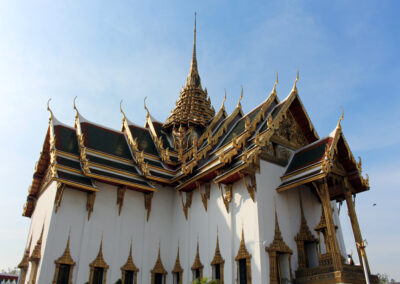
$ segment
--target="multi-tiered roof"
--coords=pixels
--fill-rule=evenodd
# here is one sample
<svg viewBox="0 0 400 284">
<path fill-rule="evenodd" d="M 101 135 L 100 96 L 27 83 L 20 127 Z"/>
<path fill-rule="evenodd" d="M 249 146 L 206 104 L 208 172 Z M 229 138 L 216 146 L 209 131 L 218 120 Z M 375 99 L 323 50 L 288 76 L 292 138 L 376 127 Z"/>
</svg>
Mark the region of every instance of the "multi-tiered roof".
<svg viewBox="0 0 400 284">
<path fill-rule="evenodd" d="M 90 193 L 100 190 L 95 181 L 103 182 L 147 194 L 165 189 L 157 185 L 167 185 L 181 192 L 190 192 L 204 184 L 213 183 L 229 185 L 242 178 L 250 192 L 255 186 L 254 172 L 258 169 L 260 159 L 284 166 L 288 166 L 278 190 L 282 191 L 320 178 L 332 171 L 340 171 L 348 173 L 348 179 L 357 192 L 369 189 L 368 182 L 361 175 L 361 163 L 356 162 L 344 138 L 340 124 L 330 136 L 320 139 L 299 97 L 297 87 L 298 76 L 292 90 L 283 101 L 279 101 L 276 90 L 277 79 L 271 93 L 265 97 L 264 101 L 247 114 L 243 113 L 240 101 L 231 114 L 227 114 L 223 102 L 216 115 L 206 91 L 202 89 L 196 58 L 196 28 L 195 30 L 193 54 L 190 70 L 186 84 L 181 91 L 178 102 L 165 123 L 157 122 L 148 111 L 145 126 L 141 127 L 130 121 L 122 110 L 122 131 L 107 128 L 83 118 L 74 104 L 76 115 L 74 127 L 67 126 L 56 119 L 50 109 L 50 120 L 42 151 L 34 173 L 23 215 L 31 217 L 38 197 L 51 181 L 57 181 L 60 186 L 67 185 L 72 188 Z M 245 178 L 250 175 L 251 185 Z M 337 192 L 335 196 L 339 199 L 341 193 Z"/>
</svg>

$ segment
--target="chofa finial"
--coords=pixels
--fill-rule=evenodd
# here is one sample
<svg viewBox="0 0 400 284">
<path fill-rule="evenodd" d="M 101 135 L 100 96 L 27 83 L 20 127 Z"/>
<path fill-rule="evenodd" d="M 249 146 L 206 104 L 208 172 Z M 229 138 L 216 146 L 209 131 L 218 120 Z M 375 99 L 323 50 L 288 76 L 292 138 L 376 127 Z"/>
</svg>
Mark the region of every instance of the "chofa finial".
<svg viewBox="0 0 400 284">
<path fill-rule="evenodd" d="M 299 69 L 295 69 L 297 70 L 297 74 L 296 79 L 293 86 L 292 92 L 296 92 L 297 94 L 297 83 L 299 80 Z"/>
<path fill-rule="evenodd" d="M 50 102 L 52 99 L 50 97 L 47 103 L 47 109 L 50 113 L 51 118 L 54 116 L 49 104 L 50 104 Z"/>
<path fill-rule="evenodd" d="M 278 73 L 276 70 L 276 81 L 275 82 L 271 93 L 274 94 L 276 94 L 276 87 L 278 83 Z"/>
<path fill-rule="evenodd" d="M 146 104 L 147 96 L 144 98 L 144 109 L 145 109 L 147 113 L 147 117 L 151 116 L 150 115 L 149 111 Z"/>
<path fill-rule="evenodd" d="M 74 111 L 75 109 L 78 113 L 78 110 L 76 106 L 76 102 L 77 96 L 75 96 L 73 101 L 73 105 Z"/>
<path fill-rule="evenodd" d="M 342 113 L 337 125 L 337 128 L 341 128 L 341 121 L 343 120 L 344 116 L 344 110 L 341 106 L 340 108 L 342 112 Z"/>
<path fill-rule="evenodd" d="M 224 88 L 224 98 L 221 105 L 221 109 L 223 109 L 225 106 L 224 105 L 227 98 L 226 88 L 225 90 Z"/>
<path fill-rule="evenodd" d="M 237 103 L 237 107 L 241 107 L 241 101 L 243 97 L 243 86 L 241 86 L 241 94 L 239 98 L 238 105 Z"/>
</svg>

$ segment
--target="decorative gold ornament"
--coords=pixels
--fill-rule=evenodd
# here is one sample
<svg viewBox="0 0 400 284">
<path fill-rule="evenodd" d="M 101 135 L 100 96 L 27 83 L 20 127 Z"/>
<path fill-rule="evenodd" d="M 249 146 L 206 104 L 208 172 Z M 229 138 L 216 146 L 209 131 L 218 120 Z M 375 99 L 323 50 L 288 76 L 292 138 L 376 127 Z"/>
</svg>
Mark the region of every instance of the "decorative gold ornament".
<svg viewBox="0 0 400 284">
<path fill-rule="evenodd" d="M 204 183 L 205 191 L 203 194 L 200 183 L 198 181 L 197 183 L 197 187 L 198 187 L 202 202 L 205 209 L 207 212 L 207 202 L 210 198 L 210 192 L 211 184 L 209 183 Z"/>
<path fill-rule="evenodd" d="M 284 242 L 280 231 L 278 217 L 276 208 L 276 204 L 274 207 L 275 213 L 275 230 L 274 239 L 269 246 L 264 249 L 269 253 L 270 271 L 270 284 L 276 284 L 280 283 L 279 277 L 280 273 L 278 272 L 279 266 L 279 254 L 288 254 L 289 265 L 290 275 L 290 280 L 292 283 L 293 279 L 291 265 L 291 256 L 293 252 L 285 242 Z"/>
<path fill-rule="evenodd" d="M 188 208 L 190 208 L 192 203 L 192 192 L 185 192 L 186 198 L 185 202 L 183 199 L 183 193 L 181 192 L 179 192 L 181 199 L 181 201 L 184 213 L 186 220 L 188 219 Z"/>
<path fill-rule="evenodd" d="M 90 220 L 91 215 L 93 211 L 95 201 L 96 193 L 94 192 L 88 192 L 87 195 L 87 199 L 86 208 L 88 212 L 88 220 Z"/>
<path fill-rule="evenodd" d="M 194 262 L 191 268 L 192 271 L 199 270 L 200 274 L 200 279 L 204 278 L 203 277 L 203 269 L 204 267 L 202 263 L 201 262 L 199 252 L 199 241 L 197 241 L 196 253 Z"/>
<path fill-rule="evenodd" d="M 120 215 L 122 208 L 124 200 L 125 194 L 127 187 L 125 186 L 121 187 L 120 185 L 117 190 L 117 200 L 118 210 L 118 214 Z"/>
<path fill-rule="evenodd" d="M 236 257 L 235 258 L 236 263 L 237 267 L 236 267 L 237 272 L 236 283 L 239 284 L 239 260 L 246 259 L 247 283 L 251 284 L 252 283 L 251 278 L 251 255 L 248 251 L 245 244 L 244 235 L 244 231 L 242 227 L 241 240 L 238 252 Z"/>
<path fill-rule="evenodd" d="M 136 284 L 137 282 L 137 274 L 139 271 L 139 270 L 136 266 L 133 260 L 132 253 L 132 240 L 131 240 L 129 253 L 128 258 L 126 262 L 121 268 L 122 275 L 121 278 L 121 282 L 124 283 L 125 279 L 125 275 L 127 271 L 133 271 L 134 273 L 134 282 L 132 283 Z"/>
<path fill-rule="evenodd" d="M 151 279 L 151 283 L 154 284 L 155 282 L 155 275 L 158 274 L 163 274 L 163 283 L 166 283 L 166 276 L 168 273 L 165 269 L 161 259 L 160 250 L 160 246 L 159 244 L 158 255 L 154 268 L 151 271 L 151 275 L 152 275 Z"/>
<path fill-rule="evenodd" d="M 41 256 L 41 248 L 43 235 L 44 229 L 44 224 L 43 222 L 41 233 L 39 238 L 32 252 L 30 258 L 29 256 L 29 261 L 30 261 L 32 266 L 31 277 L 32 281 L 31 284 L 35 284 L 36 283 L 37 273 Z"/>
<path fill-rule="evenodd" d="M 217 233 L 217 238 L 215 252 L 214 251 L 214 256 L 210 264 L 211 264 L 213 272 L 213 276 L 214 274 L 214 270 L 216 265 L 219 265 L 220 267 L 220 276 L 219 283 L 222 284 L 224 283 L 224 264 L 225 262 L 221 254 L 219 246 L 219 240 L 218 231 Z"/>
<path fill-rule="evenodd" d="M 66 248 L 65 248 L 64 252 L 60 258 L 56 260 L 55 261 L 56 268 L 52 284 L 57 284 L 58 275 L 60 270 L 60 265 L 68 265 L 69 267 L 69 277 L 68 284 L 72 284 L 72 280 L 73 270 L 75 263 L 71 256 L 70 251 L 70 233 L 68 236 Z"/>
<path fill-rule="evenodd" d="M 223 192 L 221 185 L 221 183 L 218 183 L 219 189 L 220 187 L 221 196 L 223 200 L 223 202 L 227 211 L 228 214 L 229 212 L 229 205 L 232 201 L 232 184 L 230 184 L 224 185 L 225 189 L 225 195 Z"/>
<path fill-rule="evenodd" d="M 150 193 L 144 193 L 144 202 L 145 208 L 147 211 L 147 215 L 146 220 L 148 221 L 150 216 L 152 205 L 152 200 L 154 193 L 152 192 Z"/>
<path fill-rule="evenodd" d="M 90 264 L 90 268 L 89 283 L 93 283 L 93 279 L 94 273 L 95 268 L 102 268 L 103 270 L 103 283 L 107 283 L 107 271 L 109 267 L 107 263 L 105 261 L 103 257 L 102 247 L 103 245 L 103 239 L 101 239 L 101 241 L 98 254 L 94 261 L 91 263 Z"/>
<path fill-rule="evenodd" d="M 318 241 L 316 237 L 312 234 L 307 224 L 307 222 L 304 215 L 303 205 L 301 197 L 301 193 L 299 191 L 299 198 L 301 214 L 301 222 L 300 229 L 298 233 L 294 238 L 296 242 L 298 255 L 298 267 L 299 269 L 306 268 L 307 266 L 307 253 L 305 249 L 305 244 L 308 243 L 318 243 Z"/>
<path fill-rule="evenodd" d="M 241 177 L 246 188 L 253 202 L 255 202 L 255 193 L 257 189 L 257 185 L 255 175 L 255 171 L 251 171 L 253 172 L 250 172 L 250 178 L 251 182 L 249 185 L 247 182 L 246 174 L 245 176 L 243 173 L 239 172 L 240 177 Z"/>
<path fill-rule="evenodd" d="M 18 265 L 18 267 L 21 270 L 20 277 L 21 278 L 20 283 L 25 283 L 25 280 L 29 264 L 29 259 L 30 249 L 32 241 L 32 235 L 31 237 L 28 246 L 26 247 L 24 255 L 22 259 Z"/>
<path fill-rule="evenodd" d="M 179 284 L 182 284 L 182 275 L 184 270 L 183 269 L 181 266 L 180 261 L 180 252 L 179 243 L 178 241 L 178 246 L 176 259 L 175 264 L 172 271 L 173 274 L 179 274 Z"/>
<path fill-rule="evenodd" d="M 55 200 L 55 212 L 56 214 L 61 204 L 62 199 L 64 190 L 65 188 L 65 184 L 61 183 L 58 183 L 57 186 L 57 190 Z"/>
</svg>

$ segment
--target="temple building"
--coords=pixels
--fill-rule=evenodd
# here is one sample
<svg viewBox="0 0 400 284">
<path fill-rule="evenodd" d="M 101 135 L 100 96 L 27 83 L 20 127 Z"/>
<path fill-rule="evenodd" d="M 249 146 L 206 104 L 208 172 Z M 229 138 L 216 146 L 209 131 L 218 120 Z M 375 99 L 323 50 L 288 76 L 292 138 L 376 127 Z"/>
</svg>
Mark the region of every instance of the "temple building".
<svg viewBox="0 0 400 284">
<path fill-rule="evenodd" d="M 230 115 L 225 111 L 224 101 L 216 111 L 206 90 L 202 85 L 196 60 L 196 28 L 195 24 L 193 51 L 189 74 L 175 106 L 164 123 L 156 120 L 145 105 L 147 115 L 144 128 L 129 120 L 129 111 L 121 106 L 122 124 L 120 130 L 105 127 L 89 120 L 80 113 L 74 101 L 76 115 L 74 125 L 67 125 L 57 120 L 49 106 L 50 120 L 40 156 L 34 171 L 23 214 L 32 219 L 20 267 L 21 271 L 19 283 L 53 283 L 58 284 L 81 283 L 117 283 L 186 284 L 198 278 L 218 279 L 222 283 L 248 284 L 253 283 L 365 283 L 364 269 L 372 284 L 378 280 L 370 272 L 354 205 L 354 196 L 370 189 L 368 179 L 362 176 L 361 161 L 356 161 L 342 131 L 341 118 L 331 133 L 320 139 L 301 101 L 297 87 L 298 74 L 290 93 L 281 101 L 277 94 L 277 78 L 270 94 L 257 94 L 262 102 L 246 115 L 242 110 L 243 89 L 236 107 Z M 347 255 L 339 219 L 338 203 L 346 202 L 361 265 L 351 265 L 346 261 Z"/>
</svg>

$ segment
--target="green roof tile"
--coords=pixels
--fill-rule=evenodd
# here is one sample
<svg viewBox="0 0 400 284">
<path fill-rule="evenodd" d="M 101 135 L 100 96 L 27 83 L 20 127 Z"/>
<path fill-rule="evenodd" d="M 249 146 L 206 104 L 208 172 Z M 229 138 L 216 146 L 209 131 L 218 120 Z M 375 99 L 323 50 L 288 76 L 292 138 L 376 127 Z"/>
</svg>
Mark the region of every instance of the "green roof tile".
<svg viewBox="0 0 400 284">
<path fill-rule="evenodd" d="M 99 151 L 121 157 L 123 158 L 132 160 L 131 153 L 124 135 L 121 133 L 116 132 L 103 128 L 87 123 L 81 123 L 83 134 L 88 147 Z"/>
</svg>

